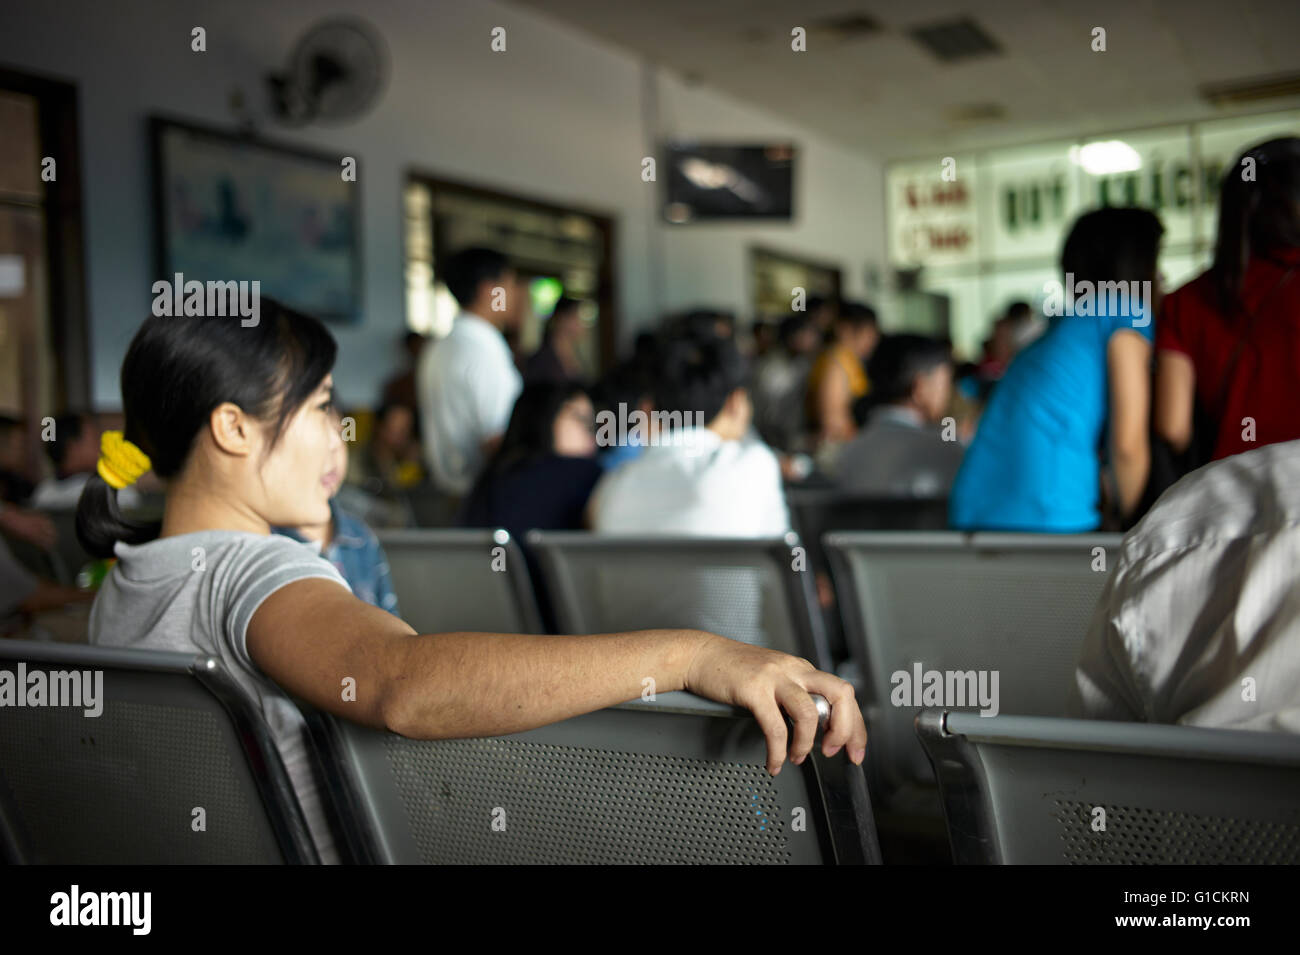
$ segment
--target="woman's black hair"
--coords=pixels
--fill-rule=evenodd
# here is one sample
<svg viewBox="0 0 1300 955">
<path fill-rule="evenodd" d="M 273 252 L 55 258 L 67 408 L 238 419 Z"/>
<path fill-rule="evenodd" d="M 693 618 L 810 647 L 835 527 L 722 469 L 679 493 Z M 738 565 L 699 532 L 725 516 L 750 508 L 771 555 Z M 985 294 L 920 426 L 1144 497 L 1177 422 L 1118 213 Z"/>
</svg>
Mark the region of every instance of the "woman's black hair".
<svg viewBox="0 0 1300 955">
<path fill-rule="evenodd" d="M 216 407 L 228 401 L 258 419 L 273 424 L 273 446 L 294 412 L 310 397 L 333 367 L 337 348 L 333 335 L 316 319 L 262 297 L 257 324 L 245 326 L 239 317 L 147 317 L 131 342 L 122 365 L 121 386 L 125 422 L 124 437 L 150 457 L 152 472 L 165 481 L 182 471 L 196 440 Z M 116 490 L 93 474 L 80 497 L 76 520 L 77 536 L 89 554 L 99 557 L 111 557 L 115 541 L 139 545 L 157 537 L 160 524 L 126 520 L 118 508 Z"/>
<path fill-rule="evenodd" d="M 1242 278 L 1251 259 L 1257 257 L 1266 258 L 1278 249 L 1300 247 L 1300 138 L 1284 137 L 1258 144 L 1242 153 L 1224 175 L 1221 186 L 1218 227 L 1214 260 L 1210 271 L 1220 307 L 1225 315 L 1232 316 L 1239 310 Z"/>
<path fill-rule="evenodd" d="M 588 394 L 581 385 L 574 383 L 536 382 L 525 386 L 517 399 L 500 444 L 487 463 L 477 483 L 481 484 L 554 453 L 554 424 L 564 405 L 574 398 Z"/>
<path fill-rule="evenodd" d="M 1064 244 L 1061 256 L 1061 272 L 1072 275 L 1075 282 L 1086 281 L 1096 285 L 1103 282 L 1154 281 L 1156 277 L 1159 242 L 1164 230 L 1159 218 L 1149 210 L 1136 207 L 1106 207 L 1082 214 L 1075 222 Z"/>
<path fill-rule="evenodd" d="M 654 402 L 656 410 L 668 413 L 680 412 L 685 422 L 690 414 L 700 425 L 707 425 L 722 411 L 729 396 L 739 388 L 748 388 L 752 369 L 731 339 L 695 339 L 687 337 L 666 341 L 662 354 L 660 376 L 655 389 Z"/>
<path fill-rule="evenodd" d="M 545 324 L 543 331 L 543 342 L 549 343 L 553 338 L 557 318 L 561 318 L 568 313 L 576 313 L 582 303 L 581 300 L 562 295 L 556 302 L 550 315 Z"/>
</svg>

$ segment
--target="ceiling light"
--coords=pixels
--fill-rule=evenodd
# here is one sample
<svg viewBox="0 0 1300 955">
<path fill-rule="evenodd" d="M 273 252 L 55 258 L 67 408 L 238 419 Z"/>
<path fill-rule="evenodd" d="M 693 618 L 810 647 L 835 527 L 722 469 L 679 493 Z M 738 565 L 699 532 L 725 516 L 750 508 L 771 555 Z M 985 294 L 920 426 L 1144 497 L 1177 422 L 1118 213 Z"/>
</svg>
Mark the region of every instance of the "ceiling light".
<svg viewBox="0 0 1300 955">
<path fill-rule="evenodd" d="M 1071 147 L 1069 151 L 1069 160 L 1080 166 L 1089 174 L 1098 176 L 1138 170 L 1142 165 L 1141 157 L 1133 147 L 1119 139 L 1089 143 L 1081 147 Z"/>
</svg>

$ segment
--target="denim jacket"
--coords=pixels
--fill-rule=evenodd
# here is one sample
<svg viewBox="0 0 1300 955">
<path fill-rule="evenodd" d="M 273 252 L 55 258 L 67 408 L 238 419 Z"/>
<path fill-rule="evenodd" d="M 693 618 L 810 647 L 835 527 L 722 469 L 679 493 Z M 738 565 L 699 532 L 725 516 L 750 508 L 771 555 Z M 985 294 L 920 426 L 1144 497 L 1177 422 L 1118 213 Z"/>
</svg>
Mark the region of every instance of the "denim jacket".
<svg viewBox="0 0 1300 955">
<path fill-rule="evenodd" d="M 330 543 L 320 554 L 340 572 L 358 598 L 398 616 L 400 612 L 386 556 L 376 536 L 364 522 L 342 510 L 332 500 L 330 506 L 334 532 Z M 316 542 L 309 542 L 293 529 L 276 527 L 274 532 L 316 547 Z"/>
</svg>

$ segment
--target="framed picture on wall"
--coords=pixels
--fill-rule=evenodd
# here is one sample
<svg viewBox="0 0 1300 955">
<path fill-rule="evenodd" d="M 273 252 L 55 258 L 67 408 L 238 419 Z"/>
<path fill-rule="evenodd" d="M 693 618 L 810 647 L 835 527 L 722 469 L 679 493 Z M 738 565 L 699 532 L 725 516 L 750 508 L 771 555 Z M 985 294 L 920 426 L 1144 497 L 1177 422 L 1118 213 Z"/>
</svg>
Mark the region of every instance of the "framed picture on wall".
<svg viewBox="0 0 1300 955">
<path fill-rule="evenodd" d="M 354 323 L 361 319 L 360 184 L 344 179 L 343 156 L 306 150 L 154 116 L 149 123 L 154 166 L 155 279 L 173 281 L 178 272 L 187 281 L 260 281 L 260 294 L 327 321 Z"/>
</svg>

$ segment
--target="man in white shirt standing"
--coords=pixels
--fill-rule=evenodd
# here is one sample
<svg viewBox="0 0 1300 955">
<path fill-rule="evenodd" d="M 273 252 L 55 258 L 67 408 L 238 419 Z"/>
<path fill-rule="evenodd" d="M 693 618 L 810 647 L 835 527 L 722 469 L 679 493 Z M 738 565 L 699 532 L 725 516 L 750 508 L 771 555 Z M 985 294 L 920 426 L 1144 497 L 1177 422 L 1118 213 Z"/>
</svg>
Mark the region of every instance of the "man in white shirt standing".
<svg viewBox="0 0 1300 955">
<path fill-rule="evenodd" d="M 748 436 L 752 415 L 745 362 L 729 339 L 704 341 L 685 340 L 669 343 L 655 414 L 683 424 L 668 431 L 651 430 L 650 445 L 640 456 L 605 476 L 594 490 L 590 511 L 593 529 L 602 533 L 751 537 L 778 537 L 791 530 L 777 457 L 765 444 Z"/>
<path fill-rule="evenodd" d="M 506 256 L 489 248 L 467 248 L 450 257 L 442 274 L 460 309 L 447 336 L 426 345 L 417 365 L 416 384 L 423 427 L 424 452 L 434 483 L 443 491 L 458 496 L 467 493 L 487 457 L 505 429 L 523 383 L 503 333 L 516 328 L 523 314 L 521 288 Z"/>
<path fill-rule="evenodd" d="M 1193 472 L 1169 489 L 1141 522 L 1126 535 L 1084 643 L 1067 712 L 1070 716 L 1300 733 L 1300 590 L 1295 569 L 1300 565 L 1300 441 L 1290 441 L 1227 457 Z"/>
</svg>

